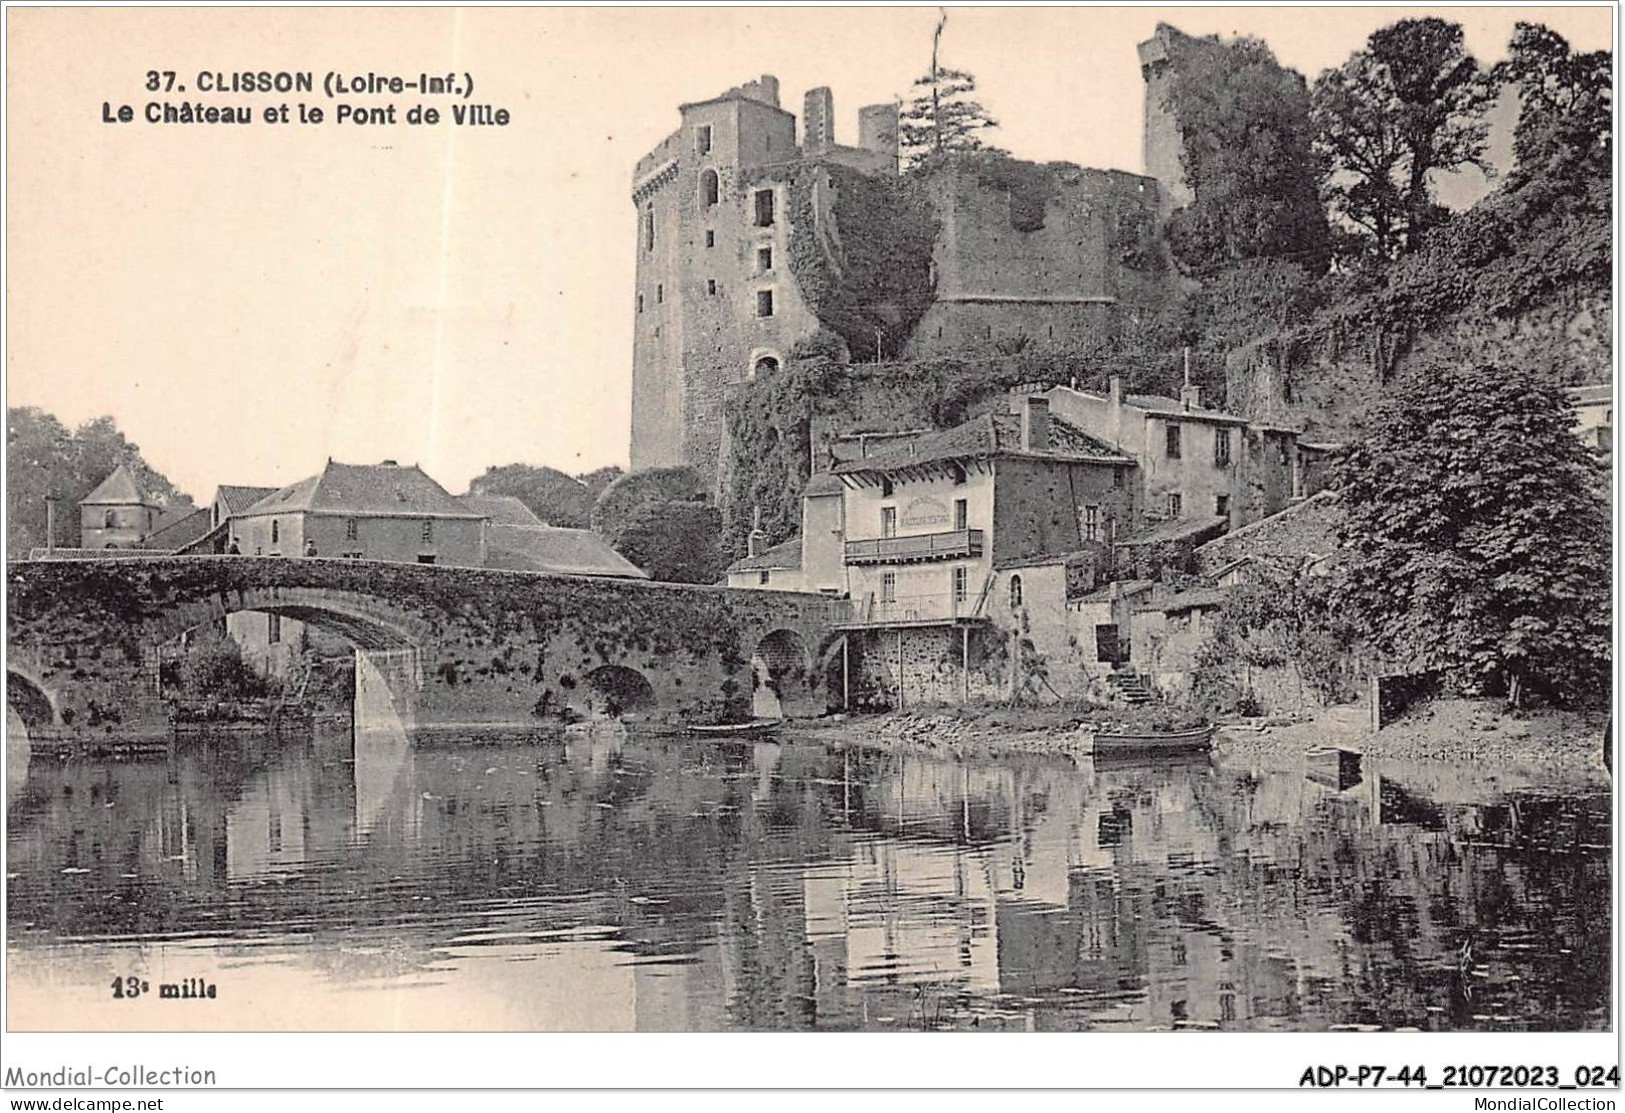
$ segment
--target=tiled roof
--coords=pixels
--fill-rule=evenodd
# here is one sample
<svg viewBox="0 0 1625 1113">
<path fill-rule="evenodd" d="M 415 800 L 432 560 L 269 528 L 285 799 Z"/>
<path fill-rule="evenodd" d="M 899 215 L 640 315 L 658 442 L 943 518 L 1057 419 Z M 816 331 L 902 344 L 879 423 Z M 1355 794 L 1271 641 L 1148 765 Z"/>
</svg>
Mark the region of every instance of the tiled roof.
<svg viewBox="0 0 1625 1113">
<path fill-rule="evenodd" d="M 794 536 L 786 541 L 754 556 L 748 556 L 732 563 L 728 568 L 728 572 L 739 572 L 765 570 L 798 569 L 802 567 L 802 540 L 800 536 Z"/>
<path fill-rule="evenodd" d="M 994 561 L 994 567 L 999 570 L 1008 570 L 1056 564 L 1065 564 L 1080 563 L 1095 556 L 1105 548 L 1095 550 L 1081 549 L 1058 553 L 1047 553 L 1001 559 Z"/>
<path fill-rule="evenodd" d="M 1089 460 L 1125 464 L 1133 462 L 1108 445 L 1058 417 L 1049 416 L 1049 448 L 1039 452 L 1028 452 L 1021 448 L 1021 418 L 1009 412 L 989 412 L 947 430 L 924 435 L 907 445 L 863 459 L 840 464 L 833 471 L 838 474 L 893 471 L 926 463 L 962 459 L 982 459 L 1003 456 L 1022 456 L 1070 461 Z"/>
<path fill-rule="evenodd" d="M 1228 517 L 1197 517 L 1172 519 L 1147 528 L 1134 535 L 1118 540 L 1117 545 L 1133 546 L 1183 541 L 1192 539 L 1209 532 L 1221 532 L 1229 523 Z"/>
<path fill-rule="evenodd" d="M 155 505 L 149 497 L 144 494 L 128 466 L 121 463 L 91 492 L 80 500 L 80 505 L 128 505 L 151 506 Z"/>
<path fill-rule="evenodd" d="M 540 527 L 546 524 L 529 509 L 521 500 L 514 496 L 466 494 L 458 497 L 460 501 L 477 514 L 489 518 L 493 526 L 500 525 L 527 527 Z"/>
<path fill-rule="evenodd" d="M 1126 598 L 1157 587 L 1157 581 L 1147 580 L 1129 580 L 1108 583 L 1085 595 L 1069 600 L 1069 603 L 1081 604 L 1086 603 L 1109 602 L 1116 598 Z M 1116 595 L 1112 595 L 1115 587 Z"/>
<path fill-rule="evenodd" d="M 1170 416 L 1246 424 L 1246 419 L 1236 415 L 1199 406 L 1186 407 L 1180 400 L 1162 395 L 1130 394 L 1124 397 L 1125 403 L 1159 416 Z"/>
<path fill-rule="evenodd" d="M 1221 606 L 1226 596 L 1222 590 L 1198 588 L 1156 600 L 1136 608 L 1138 612 L 1152 612 L 1175 613 L 1181 611 L 1202 608 L 1212 608 Z"/>
<path fill-rule="evenodd" d="M 190 544 L 210 531 L 212 520 L 212 510 L 207 507 L 174 516 L 164 522 L 143 540 L 142 547 L 170 551 L 178 550 Z"/>
<path fill-rule="evenodd" d="M 1596 384 L 1574 387 L 1569 389 L 1569 395 L 1573 404 L 1599 404 L 1611 401 L 1613 397 L 1613 388 L 1611 384 Z"/>
<path fill-rule="evenodd" d="M 322 473 L 281 489 L 253 504 L 244 514 L 252 515 L 312 511 L 322 513 L 388 516 L 476 519 L 484 516 L 462 503 L 416 466 L 339 464 L 329 461 Z"/>
<path fill-rule="evenodd" d="M 228 514 L 238 514 L 267 496 L 275 492 L 278 488 L 240 485 L 221 485 L 218 489 L 218 499 L 224 504 Z"/>
<path fill-rule="evenodd" d="M 618 553 L 598 535 L 589 530 L 546 526 L 520 526 L 493 524 L 489 529 L 486 567 L 491 568 L 575 575 L 647 579 L 646 574 Z"/>
</svg>

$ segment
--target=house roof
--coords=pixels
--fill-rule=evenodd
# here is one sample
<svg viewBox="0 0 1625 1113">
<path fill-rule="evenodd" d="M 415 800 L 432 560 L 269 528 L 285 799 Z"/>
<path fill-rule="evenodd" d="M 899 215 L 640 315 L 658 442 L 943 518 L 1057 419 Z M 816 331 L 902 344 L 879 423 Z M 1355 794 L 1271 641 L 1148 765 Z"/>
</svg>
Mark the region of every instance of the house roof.
<svg viewBox="0 0 1625 1113">
<path fill-rule="evenodd" d="M 1209 532 L 1220 532 L 1226 528 L 1230 519 L 1226 517 L 1208 517 L 1176 518 L 1147 528 L 1134 535 L 1118 540 L 1117 545 L 1135 546 L 1191 540 Z"/>
<path fill-rule="evenodd" d="M 1098 550 L 1084 549 L 1072 550 L 1060 553 L 1048 553 L 1036 554 L 1020 557 L 1012 557 L 995 560 L 994 567 L 999 570 L 1010 570 L 1056 564 L 1074 564 L 1092 558 L 1104 550 L 1104 546 Z"/>
<path fill-rule="evenodd" d="M 490 568 L 572 575 L 647 579 L 647 575 L 611 547 L 598 535 L 589 530 L 547 526 L 521 526 L 494 524 L 489 528 L 486 567 Z"/>
<path fill-rule="evenodd" d="M 1573 404 L 1598 404 L 1610 402 L 1613 397 L 1613 388 L 1611 384 L 1596 384 L 1570 388 L 1568 393 Z"/>
<path fill-rule="evenodd" d="M 489 518 L 493 526 L 502 525 L 534 528 L 547 525 L 516 496 L 464 494 L 458 498 L 467 508 L 482 516 Z"/>
<path fill-rule="evenodd" d="M 1186 407 L 1180 400 L 1162 395 L 1146 394 L 1127 394 L 1124 399 L 1125 403 L 1157 416 L 1197 419 L 1232 424 L 1248 424 L 1247 419 L 1230 413 L 1199 406 Z"/>
<path fill-rule="evenodd" d="M 728 573 L 767 570 L 798 569 L 802 567 L 802 538 L 797 535 L 754 556 L 748 556 L 732 563 L 727 569 Z"/>
<path fill-rule="evenodd" d="M 839 464 L 832 470 L 838 475 L 894 471 L 929 463 L 965 459 L 988 459 L 998 457 L 1019 457 L 1074 462 L 1084 461 L 1128 465 L 1134 461 L 1070 423 L 1052 414 L 1049 419 L 1049 447 L 1041 451 L 1024 450 L 1021 446 L 1021 418 L 1016 414 L 996 411 L 982 414 L 950 429 L 923 435 L 908 444 L 867 458 Z"/>
<path fill-rule="evenodd" d="M 228 515 L 238 514 L 267 496 L 275 492 L 278 488 L 270 487 L 235 485 L 221 485 L 217 492 L 217 500 L 223 503 Z"/>
<path fill-rule="evenodd" d="M 152 507 L 156 505 L 150 497 L 145 494 L 128 466 L 120 463 L 101 483 L 80 501 L 78 505 L 131 505 Z"/>
<path fill-rule="evenodd" d="M 1336 535 L 1340 516 L 1334 491 L 1322 490 L 1273 514 L 1230 532 L 1199 547 L 1194 555 L 1205 568 L 1225 565 L 1243 556 L 1294 559 L 1317 559 L 1334 553 L 1339 547 Z"/>
<path fill-rule="evenodd" d="M 401 466 L 390 463 L 375 465 L 350 465 L 329 461 L 322 472 L 264 497 L 244 511 L 245 515 L 302 512 L 372 516 L 432 517 L 476 520 L 484 516 L 453 496 L 416 466 Z"/>
<path fill-rule="evenodd" d="M 1214 608 L 1222 605 L 1226 596 L 1222 589 L 1198 588 L 1151 601 L 1136 608 L 1137 613 L 1154 612 L 1173 613 L 1194 609 Z"/>
<path fill-rule="evenodd" d="M 168 551 L 178 550 L 199 539 L 210 531 L 212 522 L 212 509 L 206 507 L 172 516 L 142 540 L 143 547 Z"/>
<path fill-rule="evenodd" d="M 1154 589 L 1157 585 L 1157 581 L 1149 580 L 1129 580 L 1109 583 L 1085 595 L 1069 600 L 1069 603 L 1081 604 L 1086 603 L 1109 602 L 1115 599 L 1126 598 Z"/>
</svg>

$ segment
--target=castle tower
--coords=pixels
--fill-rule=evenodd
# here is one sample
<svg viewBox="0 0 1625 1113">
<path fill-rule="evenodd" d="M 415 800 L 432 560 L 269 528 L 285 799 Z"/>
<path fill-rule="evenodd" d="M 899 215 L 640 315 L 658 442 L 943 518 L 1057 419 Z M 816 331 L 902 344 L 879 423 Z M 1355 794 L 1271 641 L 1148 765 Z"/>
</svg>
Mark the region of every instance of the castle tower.
<svg viewBox="0 0 1625 1113">
<path fill-rule="evenodd" d="M 1142 139 L 1143 174 L 1159 181 L 1163 217 L 1191 203 L 1195 197 L 1186 180 L 1183 165 L 1183 137 L 1170 99 L 1175 75 L 1176 52 L 1192 43 L 1189 37 L 1169 25 L 1159 23 L 1152 37 L 1137 46 L 1145 94 Z"/>
</svg>

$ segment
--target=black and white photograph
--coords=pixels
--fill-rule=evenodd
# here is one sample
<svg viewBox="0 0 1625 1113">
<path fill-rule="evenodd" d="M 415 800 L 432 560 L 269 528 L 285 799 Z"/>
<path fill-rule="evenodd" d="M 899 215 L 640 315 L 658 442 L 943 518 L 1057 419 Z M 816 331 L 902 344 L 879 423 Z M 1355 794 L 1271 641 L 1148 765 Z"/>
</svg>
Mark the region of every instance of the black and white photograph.
<svg viewBox="0 0 1625 1113">
<path fill-rule="evenodd" d="M 804 1085 L 845 1085 L 826 1033 L 987 1033 L 939 1054 L 986 1058 L 954 1085 L 1037 1085 L 999 1060 L 1058 1032 L 1097 1063 L 1054 1085 L 1311 1087 L 1371 1086 L 1618 1091 L 1614 767 L 1614 7 L 897 7 L 430 8 L 7 8 L 4 1003 L 10 1089 L 308 1085 L 265 1057 L 215 1069 L 194 1043 L 163 1066 L 58 1068 L 44 1041 L 69 1033 L 793 1033 Z M 1328 1054 L 1174 1033 L 1294 1033 L 1341 1039 Z M 1145 1036 L 1161 1065 L 1111 1060 L 1096 1032 Z M 1223 1063 L 1169 1078 L 1185 1053 Z"/>
</svg>

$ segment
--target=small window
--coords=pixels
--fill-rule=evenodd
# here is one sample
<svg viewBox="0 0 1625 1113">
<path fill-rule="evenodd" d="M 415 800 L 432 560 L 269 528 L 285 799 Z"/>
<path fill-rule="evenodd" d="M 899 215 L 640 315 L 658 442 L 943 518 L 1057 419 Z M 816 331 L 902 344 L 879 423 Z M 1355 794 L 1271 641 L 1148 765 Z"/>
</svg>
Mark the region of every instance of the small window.
<svg viewBox="0 0 1625 1113">
<path fill-rule="evenodd" d="M 754 195 L 755 225 L 759 227 L 771 227 L 775 222 L 775 205 L 774 194 L 771 189 L 756 190 Z"/>
<path fill-rule="evenodd" d="M 771 572 L 768 570 L 762 570 L 759 574 L 759 585 L 764 586 L 769 585 Z"/>
<path fill-rule="evenodd" d="M 1217 429 L 1214 435 L 1214 462 L 1216 466 L 1227 466 L 1231 461 L 1231 435 L 1228 429 Z"/>
<path fill-rule="evenodd" d="M 1113 484 L 1115 488 L 1121 489 L 1125 487 L 1127 482 L 1127 473 L 1125 468 L 1113 468 Z"/>
<path fill-rule="evenodd" d="M 712 127 L 708 125 L 702 125 L 697 129 L 696 138 L 697 154 L 704 155 L 710 153 L 712 149 Z"/>
<path fill-rule="evenodd" d="M 644 312 L 645 306 L 645 300 L 644 295 L 638 293 L 636 301 L 636 311 L 640 314 Z"/>
<path fill-rule="evenodd" d="M 882 492 L 883 496 L 891 496 L 894 491 L 894 485 L 892 480 L 888 477 L 883 477 L 881 481 Z"/>
<path fill-rule="evenodd" d="M 708 295 L 713 296 L 717 295 L 717 282 L 713 279 L 709 279 L 707 282 L 707 289 Z"/>
<path fill-rule="evenodd" d="M 968 501 L 964 499 L 956 499 L 954 503 L 953 520 L 953 529 L 957 531 L 965 531 L 968 527 Z"/>
<path fill-rule="evenodd" d="M 419 554 L 416 559 L 418 564 L 429 565 L 436 565 L 437 559 L 434 554 Z"/>
<path fill-rule="evenodd" d="M 705 233 L 705 244 L 706 248 L 713 248 L 715 245 L 715 234 L 714 230 L 707 230 Z"/>
<path fill-rule="evenodd" d="M 350 518 L 346 520 L 345 533 L 346 540 L 353 541 L 358 540 L 359 535 L 358 530 L 358 520 L 354 518 Z"/>
<path fill-rule="evenodd" d="M 950 465 L 950 473 L 953 485 L 966 485 L 967 479 L 967 473 L 963 466 L 956 463 Z"/>
<path fill-rule="evenodd" d="M 770 272 L 773 268 L 773 252 L 771 246 L 764 246 L 757 249 L 757 268 L 759 272 Z"/>
<path fill-rule="evenodd" d="M 663 304 L 664 298 L 663 284 L 657 284 L 657 304 Z"/>
<path fill-rule="evenodd" d="M 892 603 L 896 601 L 896 574 L 892 572 L 886 572 L 882 574 L 881 587 L 881 602 Z"/>
<path fill-rule="evenodd" d="M 1182 517 L 1182 498 L 1180 493 L 1176 492 L 1169 492 L 1166 501 L 1167 519 L 1176 519 Z"/>
<path fill-rule="evenodd" d="M 1012 575 L 1009 583 L 1010 605 L 1012 610 L 1021 608 L 1023 604 L 1023 587 L 1021 575 Z"/>
<path fill-rule="evenodd" d="M 1230 510 L 1230 496 L 1227 494 L 1220 494 L 1215 496 L 1214 501 L 1214 512 L 1216 516 L 1228 517 Z"/>
<path fill-rule="evenodd" d="M 429 543 L 434 541 L 434 523 L 432 519 L 427 519 L 422 522 L 421 533 L 421 538 L 424 543 Z"/>
<path fill-rule="evenodd" d="M 279 521 L 273 520 L 271 524 L 270 538 L 271 544 L 278 544 L 280 539 Z"/>
<path fill-rule="evenodd" d="M 1172 459 L 1181 458 L 1181 428 L 1177 423 L 1169 422 L 1166 426 L 1166 457 Z"/>
<path fill-rule="evenodd" d="M 757 317 L 762 318 L 772 317 L 774 313 L 773 290 L 762 290 L 757 292 Z"/>
<path fill-rule="evenodd" d="M 765 355 L 758 358 L 752 366 L 750 372 L 750 377 L 754 378 L 779 371 L 779 360 L 772 355 Z"/>
<path fill-rule="evenodd" d="M 1095 541 L 1100 539 L 1100 507 L 1096 505 L 1088 505 L 1083 507 L 1083 539 L 1089 541 Z"/>
<path fill-rule="evenodd" d="M 281 640 L 281 616 L 277 614 L 268 614 L 267 619 L 267 644 L 279 644 Z"/>
<path fill-rule="evenodd" d="M 644 215 L 643 230 L 644 247 L 646 251 L 652 252 L 655 245 L 655 220 L 652 202 L 646 206 Z"/>
<path fill-rule="evenodd" d="M 104 514 L 103 522 L 104 522 L 103 528 L 111 529 L 117 527 L 117 516 L 115 511 L 111 510 L 107 510 Z"/>
<path fill-rule="evenodd" d="M 711 207 L 718 204 L 720 197 L 720 189 L 718 176 L 715 171 L 708 169 L 701 174 L 701 202 L 706 207 Z"/>
<path fill-rule="evenodd" d="M 881 533 L 883 538 L 894 538 L 897 533 L 897 509 L 894 505 L 881 508 Z"/>
<path fill-rule="evenodd" d="M 968 569 L 964 567 L 956 567 L 953 571 L 953 598 L 956 603 L 965 603 L 968 597 Z"/>
</svg>

